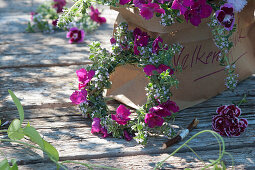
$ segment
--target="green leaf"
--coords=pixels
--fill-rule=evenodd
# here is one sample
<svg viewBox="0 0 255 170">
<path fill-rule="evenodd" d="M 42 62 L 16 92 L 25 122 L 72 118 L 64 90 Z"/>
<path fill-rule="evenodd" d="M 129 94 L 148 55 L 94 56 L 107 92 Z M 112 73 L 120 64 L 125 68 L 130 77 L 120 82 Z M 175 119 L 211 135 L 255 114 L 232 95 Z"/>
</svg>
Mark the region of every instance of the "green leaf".
<svg viewBox="0 0 255 170">
<path fill-rule="evenodd" d="M 11 95 L 12 99 L 14 102 L 18 110 L 20 118 L 20 123 L 21 125 L 24 119 L 24 111 L 22 106 L 19 100 L 16 96 L 12 91 L 8 89 L 9 94 Z"/>
<path fill-rule="evenodd" d="M 54 160 L 58 161 L 59 159 L 59 154 L 55 147 L 51 145 L 51 144 L 44 140 L 43 141 L 44 145 L 44 149 L 48 155 L 54 159 Z"/>
<path fill-rule="evenodd" d="M 1 125 L 1 119 L 0 121 L 0 127 Z"/>
<path fill-rule="evenodd" d="M 24 136 L 23 129 L 21 127 L 20 120 L 18 119 L 14 119 L 10 125 L 7 132 L 8 133 L 8 137 L 13 140 L 19 140 L 23 138 Z"/>
<path fill-rule="evenodd" d="M 11 166 L 10 170 L 18 170 L 18 166 L 15 159 L 13 159 L 11 160 L 12 164 L 12 168 Z"/>
<path fill-rule="evenodd" d="M 4 159 L 4 160 L 0 162 L 0 169 L 3 170 L 10 170 L 10 166 L 7 159 Z"/>
<path fill-rule="evenodd" d="M 44 149 L 44 145 L 43 140 L 39 133 L 38 133 L 34 127 L 28 126 L 23 129 L 24 133 L 26 136 L 30 137 L 31 141 L 37 144 L 43 149 Z"/>
</svg>

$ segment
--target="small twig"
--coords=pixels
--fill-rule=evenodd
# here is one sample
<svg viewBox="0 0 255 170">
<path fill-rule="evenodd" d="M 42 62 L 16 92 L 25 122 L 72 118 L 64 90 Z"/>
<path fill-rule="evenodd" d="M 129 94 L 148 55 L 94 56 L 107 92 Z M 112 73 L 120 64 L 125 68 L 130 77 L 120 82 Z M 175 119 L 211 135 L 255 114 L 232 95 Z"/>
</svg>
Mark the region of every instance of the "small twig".
<svg viewBox="0 0 255 170">
<path fill-rule="evenodd" d="M 189 133 L 190 132 L 198 125 L 199 122 L 196 117 L 188 126 L 187 129 L 182 130 L 180 134 L 179 134 L 173 138 L 164 143 L 163 144 L 162 149 L 165 149 L 179 142 L 185 138 Z"/>
</svg>

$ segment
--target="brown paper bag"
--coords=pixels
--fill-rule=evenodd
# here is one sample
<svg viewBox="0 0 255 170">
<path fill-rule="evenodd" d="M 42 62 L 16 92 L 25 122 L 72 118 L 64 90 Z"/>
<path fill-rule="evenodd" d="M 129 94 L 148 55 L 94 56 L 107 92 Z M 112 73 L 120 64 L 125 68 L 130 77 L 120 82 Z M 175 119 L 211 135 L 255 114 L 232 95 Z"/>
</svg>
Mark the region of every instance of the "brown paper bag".
<svg viewBox="0 0 255 170">
<path fill-rule="evenodd" d="M 116 8 L 114 9 L 120 12 L 115 24 L 126 21 L 131 29 L 138 27 L 147 32 L 154 38 L 159 35 L 163 38 L 164 42 L 170 44 L 179 42 L 183 45 L 183 49 L 179 55 L 174 56 L 173 60 L 174 66 L 181 65 L 183 69 L 182 73 L 177 73 L 177 77 L 180 83 L 178 89 L 172 89 L 173 93 L 173 96 L 171 100 L 175 101 L 180 107 L 182 109 L 189 107 L 202 102 L 218 94 L 226 89 L 224 84 L 226 76 L 223 67 L 219 66 L 218 60 L 220 51 L 214 44 L 210 28 L 209 28 L 205 19 L 197 28 L 187 22 L 180 24 L 173 24 L 173 26 L 165 27 L 161 26 L 158 18 L 155 17 L 151 20 L 144 20 L 137 12 L 139 11 L 122 8 Z M 255 26 L 254 17 L 255 1 L 251 0 L 242 12 L 237 16 L 236 21 L 238 25 L 238 29 L 232 38 L 234 46 L 229 54 L 230 61 L 236 61 L 236 71 L 239 76 L 239 80 L 243 80 L 255 72 L 255 54 L 253 50 L 255 49 Z M 107 95 L 112 96 L 120 95 L 124 96 L 120 101 L 130 106 L 133 104 L 142 105 L 146 102 L 146 95 L 145 88 L 148 82 L 142 69 L 132 65 L 126 65 L 116 68 L 115 72 L 110 77 L 113 86 L 107 91 Z"/>
</svg>

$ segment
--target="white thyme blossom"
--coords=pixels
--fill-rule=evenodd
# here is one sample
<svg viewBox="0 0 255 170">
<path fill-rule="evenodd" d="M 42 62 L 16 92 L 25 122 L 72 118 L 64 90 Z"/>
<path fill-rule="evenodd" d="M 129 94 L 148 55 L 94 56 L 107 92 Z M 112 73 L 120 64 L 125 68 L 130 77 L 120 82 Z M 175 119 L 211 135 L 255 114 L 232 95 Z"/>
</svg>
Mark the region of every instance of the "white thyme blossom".
<svg viewBox="0 0 255 170">
<path fill-rule="evenodd" d="M 228 3 L 232 4 L 235 12 L 241 12 L 244 7 L 246 6 L 247 2 L 247 0 L 227 0 Z"/>
</svg>

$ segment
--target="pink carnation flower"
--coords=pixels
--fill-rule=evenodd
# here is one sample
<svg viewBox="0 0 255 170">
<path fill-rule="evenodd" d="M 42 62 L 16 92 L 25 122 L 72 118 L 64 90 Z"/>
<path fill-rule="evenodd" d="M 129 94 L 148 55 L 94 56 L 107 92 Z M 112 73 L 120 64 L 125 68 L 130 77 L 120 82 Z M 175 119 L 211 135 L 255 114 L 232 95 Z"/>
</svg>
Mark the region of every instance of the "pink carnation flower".
<svg viewBox="0 0 255 170">
<path fill-rule="evenodd" d="M 222 5 L 220 9 L 221 10 L 216 11 L 216 17 L 217 19 L 221 24 L 222 25 L 229 31 L 232 30 L 235 22 L 234 12 L 233 5 L 228 3 L 227 3 L 223 5 Z"/>
<path fill-rule="evenodd" d="M 133 0 L 133 4 L 134 2 L 135 7 L 142 8 L 142 5 L 145 4 L 149 3 L 153 0 Z"/>
<path fill-rule="evenodd" d="M 142 16 L 147 20 L 151 19 L 153 16 L 155 11 L 156 14 L 157 13 L 164 14 L 165 12 L 165 10 L 161 8 L 160 8 L 159 4 L 155 3 L 149 3 L 147 4 L 143 4 L 141 8 L 140 9 L 140 15 Z"/>
<path fill-rule="evenodd" d="M 225 105 L 220 107 L 215 111 L 219 114 L 213 117 L 212 125 L 212 129 L 216 132 L 223 136 L 231 137 L 234 136 L 238 136 L 243 132 L 244 132 L 247 126 L 248 126 L 248 122 L 247 120 L 242 118 L 241 119 L 237 118 L 241 115 L 241 110 L 238 106 L 232 105 Z"/>
<path fill-rule="evenodd" d="M 145 32 L 142 32 L 139 28 L 135 28 L 133 32 L 134 38 L 134 54 L 139 55 L 140 53 L 137 48 L 138 46 L 143 47 L 148 45 L 149 40 L 150 36 Z"/>
<path fill-rule="evenodd" d="M 81 91 L 77 91 L 73 92 L 71 96 L 70 97 L 70 101 L 71 99 L 72 103 L 77 105 L 86 101 L 87 101 L 87 91 L 85 89 L 81 89 Z"/>
<path fill-rule="evenodd" d="M 115 120 L 118 124 L 123 125 L 127 124 L 127 123 L 130 119 L 128 116 L 131 114 L 129 110 L 123 105 L 121 105 L 117 108 L 115 116 L 113 113 L 112 116 L 112 120 Z"/>
<path fill-rule="evenodd" d="M 95 75 L 95 71 L 93 70 L 87 71 L 86 69 L 82 68 L 76 71 L 76 72 L 78 79 L 79 82 L 82 82 L 80 83 L 79 84 L 79 89 L 86 87 L 86 86 L 91 80 L 94 76 Z"/>
<path fill-rule="evenodd" d="M 171 113 L 175 113 L 179 111 L 179 108 L 175 102 L 168 100 L 167 102 L 157 105 L 159 106 L 155 106 L 151 108 L 150 108 L 149 112 L 151 113 L 155 113 L 157 115 L 161 117 L 165 117 L 170 116 L 173 114 Z"/>
<path fill-rule="evenodd" d="M 120 5 L 124 5 L 130 2 L 132 0 L 120 0 L 119 4 L 120 2 Z"/>
<path fill-rule="evenodd" d="M 171 7 L 173 9 L 180 10 L 180 14 L 182 15 L 186 14 L 185 13 L 192 4 L 192 0 L 174 0 Z"/>
<path fill-rule="evenodd" d="M 100 132 L 102 127 L 100 123 L 101 122 L 100 118 L 94 118 L 92 124 L 91 132 L 92 134 L 95 133 L 99 133 Z"/>
<path fill-rule="evenodd" d="M 66 4 L 66 1 L 64 0 L 54 0 L 53 8 L 56 8 L 57 12 L 58 13 L 62 12 L 63 8 Z"/>
<path fill-rule="evenodd" d="M 79 30 L 78 28 L 74 27 L 70 29 L 66 36 L 66 38 L 70 38 L 69 41 L 69 43 L 80 43 L 84 41 L 85 33 L 83 30 Z"/>
<path fill-rule="evenodd" d="M 115 44 L 116 43 L 116 39 L 112 37 L 110 40 L 111 45 L 112 44 Z"/>
<path fill-rule="evenodd" d="M 101 126 L 100 122 L 101 122 L 100 118 L 94 118 L 92 124 L 91 132 L 92 134 L 97 133 L 101 133 L 103 138 L 105 138 L 109 136 L 111 134 L 108 134 L 107 129 Z"/>
<path fill-rule="evenodd" d="M 207 4 L 206 0 L 196 0 L 198 1 L 192 0 L 193 4 L 189 7 L 191 8 L 187 10 L 184 15 L 187 22 L 190 20 L 190 23 L 194 25 L 194 26 L 198 26 L 201 22 L 201 19 L 206 18 L 207 18 L 211 15 L 212 11 L 212 7 L 211 6 Z"/>
<path fill-rule="evenodd" d="M 147 113 L 145 116 L 145 123 L 148 124 L 149 127 L 152 128 L 159 126 L 157 127 L 159 127 L 163 125 L 164 119 L 160 116 L 156 115 L 158 114 L 152 113 Z"/>
<path fill-rule="evenodd" d="M 160 74 L 165 71 L 169 69 L 170 71 L 169 75 L 170 73 L 170 75 L 174 73 L 174 70 L 170 68 L 170 67 L 163 64 L 161 64 L 157 67 L 153 65 L 147 65 L 144 67 L 144 71 L 147 76 L 152 76 L 153 74 L 154 76 L 153 71 L 159 72 L 157 73 Z"/>
<path fill-rule="evenodd" d="M 105 138 L 109 136 L 111 134 L 108 134 L 108 132 L 106 128 L 102 127 L 100 132 L 102 133 L 102 137 Z"/>
<path fill-rule="evenodd" d="M 102 24 L 106 22 L 106 19 L 103 17 L 98 16 L 101 14 L 98 10 L 99 9 L 94 9 L 94 8 L 92 5 L 90 8 L 91 10 L 90 14 L 89 14 L 91 19 L 96 22 L 100 24 Z"/>
</svg>

